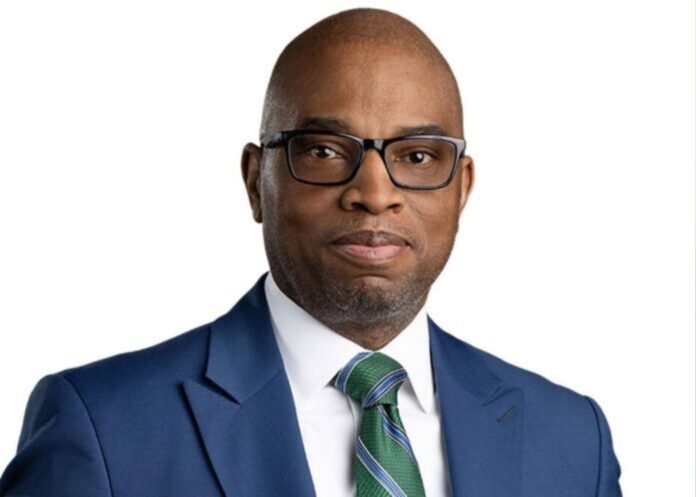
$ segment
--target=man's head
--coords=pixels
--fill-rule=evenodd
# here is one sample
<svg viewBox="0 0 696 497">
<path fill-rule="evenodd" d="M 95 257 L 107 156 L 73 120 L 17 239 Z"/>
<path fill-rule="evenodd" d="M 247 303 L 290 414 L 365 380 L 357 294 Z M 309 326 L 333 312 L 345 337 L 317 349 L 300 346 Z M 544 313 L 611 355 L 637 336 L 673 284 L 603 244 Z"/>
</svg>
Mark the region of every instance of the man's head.
<svg viewBox="0 0 696 497">
<path fill-rule="evenodd" d="M 357 173 L 345 184 L 321 186 L 304 183 L 292 178 L 282 146 L 268 149 L 247 143 L 242 158 L 242 170 L 255 221 L 263 223 L 264 242 L 271 271 L 280 288 L 301 307 L 328 326 L 359 342 L 359 329 L 403 329 L 423 305 L 429 290 L 450 256 L 460 217 L 473 182 L 473 162 L 469 156 L 459 157 L 455 176 L 445 188 L 426 190 L 403 188 L 393 183 L 377 150 L 367 149 Z M 364 138 L 386 138 L 415 134 L 440 134 L 463 139 L 462 105 L 456 81 L 445 59 L 422 31 L 405 19 L 393 13 L 375 9 L 354 9 L 330 16 L 301 33 L 283 50 L 272 72 L 265 99 L 261 129 L 262 142 L 280 131 L 302 128 L 336 131 Z M 367 249 L 337 245 L 337 238 L 362 230 L 391 232 L 404 239 L 406 246 L 372 252 L 396 252 L 396 256 L 380 260 L 359 257 Z M 325 148 L 310 152 L 325 157 L 342 153 Z M 384 239 L 374 238 L 363 243 L 385 243 Z"/>
</svg>

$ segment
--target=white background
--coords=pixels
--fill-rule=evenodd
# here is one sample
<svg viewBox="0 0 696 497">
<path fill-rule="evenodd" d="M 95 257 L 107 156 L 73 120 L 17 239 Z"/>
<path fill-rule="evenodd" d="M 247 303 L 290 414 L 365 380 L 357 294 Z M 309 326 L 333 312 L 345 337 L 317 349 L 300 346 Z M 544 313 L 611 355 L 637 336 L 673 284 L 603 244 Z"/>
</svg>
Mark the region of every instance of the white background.
<svg viewBox="0 0 696 497">
<path fill-rule="evenodd" d="M 464 340 L 597 400 L 610 421 L 626 496 L 694 496 L 694 2 L 684 1 L 439 1 L 410 4 L 375 0 L 366 5 L 391 9 L 417 23 L 443 51 L 458 78 L 464 100 L 465 133 L 476 168 L 476 180 L 451 260 L 431 291 L 428 308 L 435 321 Z M 267 268 L 260 226 L 253 222 L 241 178 L 239 155 L 244 142 L 257 140 L 263 94 L 275 58 L 290 39 L 323 16 L 366 2 L 22 1 L 0 1 L 0 445 L 0 467 L 5 467 L 14 453 L 28 393 L 41 376 L 121 352 L 148 346 L 207 322 L 229 310 Z"/>
</svg>

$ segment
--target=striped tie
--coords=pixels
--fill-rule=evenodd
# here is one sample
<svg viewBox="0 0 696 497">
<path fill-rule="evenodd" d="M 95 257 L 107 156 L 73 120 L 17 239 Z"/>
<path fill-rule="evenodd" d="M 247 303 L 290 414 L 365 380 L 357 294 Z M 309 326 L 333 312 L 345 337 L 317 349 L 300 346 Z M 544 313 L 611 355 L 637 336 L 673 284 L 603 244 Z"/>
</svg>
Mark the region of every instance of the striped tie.
<svg viewBox="0 0 696 497">
<path fill-rule="evenodd" d="M 355 471 L 357 490 L 357 497 L 424 497 L 425 493 L 418 465 L 398 412 L 397 399 L 398 391 L 408 374 L 397 361 L 380 352 L 360 352 L 349 361 L 331 380 L 331 384 L 358 402 L 364 409 L 359 435 L 356 442 Z"/>
</svg>

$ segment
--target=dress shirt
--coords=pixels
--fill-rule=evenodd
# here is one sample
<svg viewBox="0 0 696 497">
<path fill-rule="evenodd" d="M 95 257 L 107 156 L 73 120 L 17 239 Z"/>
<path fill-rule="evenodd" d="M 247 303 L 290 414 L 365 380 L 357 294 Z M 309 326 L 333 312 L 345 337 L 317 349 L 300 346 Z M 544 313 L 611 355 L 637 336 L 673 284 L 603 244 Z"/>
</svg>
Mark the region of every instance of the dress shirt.
<svg viewBox="0 0 696 497">
<path fill-rule="evenodd" d="M 356 493 L 353 457 L 363 411 L 357 402 L 328 383 L 333 377 L 356 353 L 368 350 L 335 332 L 313 317 L 281 291 L 269 271 L 264 285 L 274 331 L 291 388 L 306 456 L 317 497 L 354 497 Z M 435 393 L 431 365 L 427 316 L 424 305 L 414 319 L 406 328 L 379 351 L 398 361 L 408 374 L 398 393 L 398 409 L 419 465 L 427 497 L 449 497 L 451 492 L 440 420 L 440 411 Z"/>
</svg>

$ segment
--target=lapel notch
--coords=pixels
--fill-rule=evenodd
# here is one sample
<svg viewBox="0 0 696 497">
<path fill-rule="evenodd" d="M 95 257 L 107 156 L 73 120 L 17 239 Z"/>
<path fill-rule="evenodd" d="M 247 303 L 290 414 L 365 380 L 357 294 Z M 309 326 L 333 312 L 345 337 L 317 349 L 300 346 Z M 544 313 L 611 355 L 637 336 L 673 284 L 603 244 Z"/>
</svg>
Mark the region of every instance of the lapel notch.
<svg viewBox="0 0 696 497">
<path fill-rule="evenodd" d="M 522 453 L 524 409 L 524 393 L 520 388 L 505 384 L 473 347 L 444 331 L 428 316 L 432 360 L 437 396 L 440 406 L 442 427 L 453 497 L 518 497 L 521 491 Z"/>
<path fill-rule="evenodd" d="M 226 497 L 256 497 L 262 495 L 291 495 L 314 496 L 315 492 L 305 454 L 291 390 L 274 336 L 263 285 L 267 273 L 263 274 L 245 296 L 227 313 L 211 324 L 207 363 L 204 381 L 186 380 L 183 389 L 213 469 Z"/>
<path fill-rule="evenodd" d="M 267 272 L 230 311 L 211 324 L 205 378 L 183 382 L 183 390 L 215 474 L 226 497 L 256 497 L 262 495 L 298 495 L 314 497 L 315 492 L 305 453 L 290 387 L 273 331 L 263 285 Z M 489 367 L 476 349 L 444 331 L 428 316 L 433 373 L 440 410 L 446 454 L 453 497 L 516 497 L 520 496 L 524 411 L 524 393 L 520 388 L 507 384 Z"/>
</svg>

